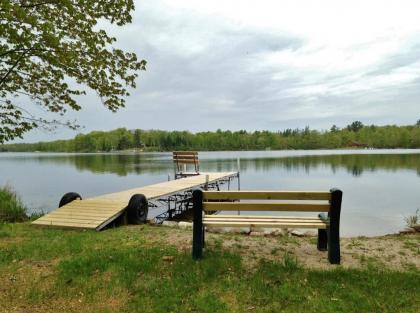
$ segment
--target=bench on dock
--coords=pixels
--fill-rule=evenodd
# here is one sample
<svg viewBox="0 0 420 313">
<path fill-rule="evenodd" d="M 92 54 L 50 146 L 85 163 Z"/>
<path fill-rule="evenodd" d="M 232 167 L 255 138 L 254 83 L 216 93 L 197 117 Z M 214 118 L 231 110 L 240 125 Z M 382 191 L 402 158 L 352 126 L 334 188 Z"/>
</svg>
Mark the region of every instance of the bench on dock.
<svg viewBox="0 0 420 313">
<path fill-rule="evenodd" d="M 188 177 L 191 176 L 199 175 L 199 165 L 198 152 L 194 151 L 174 151 L 173 154 L 173 158 L 175 169 L 175 179 Z M 189 165 L 193 165 L 193 171 L 187 171 L 187 166 Z"/>
<path fill-rule="evenodd" d="M 332 189 L 328 192 L 275 191 L 204 191 L 196 188 L 193 192 L 193 211 L 194 215 L 193 226 L 193 241 L 192 254 L 194 259 L 202 259 L 205 240 L 205 227 L 242 227 L 275 228 L 313 228 L 318 229 L 317 249 L 323 251 L 328 250 L 328 259 L 331 264 L 340 264 L 340 257 L 339 228 L 342 197 L 342 191 L 338 189 Z M 317 217 L 301 217 L 262 215 L 225 215 L 209 214 L 220 211 L 282 211 L 305 212 L 323 212 Z"/>
</svg>

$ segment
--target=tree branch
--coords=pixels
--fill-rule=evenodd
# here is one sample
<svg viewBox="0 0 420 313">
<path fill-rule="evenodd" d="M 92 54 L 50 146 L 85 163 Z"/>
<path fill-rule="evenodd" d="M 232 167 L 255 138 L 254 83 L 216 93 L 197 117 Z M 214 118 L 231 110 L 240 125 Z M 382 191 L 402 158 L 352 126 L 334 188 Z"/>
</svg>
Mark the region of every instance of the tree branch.
<svg viewBox="0 0 420 313">
<path fill-rule="evenodd" d="M 23 58 L 28 51 L 30 51 L 30 49 L 28 49 L 28 50 L 22 53 L 13 65 L 9 69 L 7 73 L 1 78 L 0 83 L 0 88 L 3 85 L 7 78 L 12 72 L 14 69 L 19 63 Z"/>
</svg>

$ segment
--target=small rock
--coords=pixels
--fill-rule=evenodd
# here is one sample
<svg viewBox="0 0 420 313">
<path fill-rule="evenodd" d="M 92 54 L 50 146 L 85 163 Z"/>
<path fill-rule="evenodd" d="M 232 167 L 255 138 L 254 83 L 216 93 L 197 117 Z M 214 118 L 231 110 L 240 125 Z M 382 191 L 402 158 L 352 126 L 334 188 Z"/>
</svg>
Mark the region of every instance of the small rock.
<svg viewBox="0 0 420 313">
<path fill-rule="evenodd" d="M 187 229 L 191 229 L 193 225 L 191 222 L 186 222 L 182 221 L 178 223 L 178 225 L 180 228 Z"/>
<path fill-rule="evenodd" d="M 398 233 L 403 234 L 414 233 L 417 231 L 413 228 L 406 228 L 402 230 Z"/>
<path fill-rule="evenodd" d="M 304 234 L 305 237 L 316 237 L 317 235 L 316 231 L 306 231 Z"/>
<path fill-rule="evenodd" d="M 249 236 L 263 237 L 264 236 L 264 232 L 251 231 L 249 234 Z"/>
<path fill-rule="evenodd" d="M 287 234 L 287 229 L 275 229 L 272 233 L 273 236 L 283 236 Z"/>
<path fill-rule="evenodd" d="M 162 259 L 164 261 L 170 262 L 174 261 L 175 257 L 173 256 L 163 256 Z"/>
<path fill-rule="evenodd" d="M 239 234 L 249 234 L 250 232 L 250 228 L 248 227 L 233 227 L 231 228 L 223 228 L 224 232 L 228 233 Z"/>
<path fill-rule="evenodd" d="M 224 233 L 226 229 L 221 227 L 216 227 L 206 226 L 206 230 L 207 232 L 216 233 Z"/>
<path fill-rule="evenodd" d="M 163 221 L 162 225 L 164 226 L 171 227 L 178 227 L 178 222 L 174 221 Z"/>
<path fill-rule="evenodd" d="M 291 231 L 290 232 L 290 233 L 292 236 L 303 237 L 306 235 L 302 232 L 297 230 L 293 230 Z"/>
<path fill-rule="evenodd" d="M 154 218 L 150 219 L 148 219 L 147 222 L 147 224 L 152 225 L 156 225 L 157 223 L 156 219 Z"/>
</svg>

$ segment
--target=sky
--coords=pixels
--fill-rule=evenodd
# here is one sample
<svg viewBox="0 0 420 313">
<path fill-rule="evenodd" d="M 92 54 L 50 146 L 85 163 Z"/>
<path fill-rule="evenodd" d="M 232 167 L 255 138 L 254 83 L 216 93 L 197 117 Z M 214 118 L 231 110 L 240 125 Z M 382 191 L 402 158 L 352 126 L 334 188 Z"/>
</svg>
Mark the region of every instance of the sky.
<svg viewBox="0 0 420 313">
<path fill-rule="evenodd" d="M 106 27 L 107 31 L 118 39 L 116 46 L 136 53 L 139 58 L 147 60 L 147 71 L 141 73 L 137 80 L 137 88 L 131 91 L 126 107 L 115 114 L 107 111 L 93 92 L 78 99 L 84 110 L 68 113 L 66 117 L 84 126 L 79 132 L 85 133 L 94 130 L 111 130 L 119 127 L 149 129 L 203 131 L 220 129 L 241 130 L 278 130 L 309 126 L 316 129 L 328 129 L 334 124 L 343 127 L 358 119 L 366 124 L 414 124 L 420 117 L 420 1 L 399 1 L 284 0 L 233 1 L 221 0 L 201 1 L 191 0 L 137 0 L 132 25 Z M 77 132 L 62 128 L 53 132 L 33 131 L 25 135 L 24 142 L 73 138 Z"/>
</svg>

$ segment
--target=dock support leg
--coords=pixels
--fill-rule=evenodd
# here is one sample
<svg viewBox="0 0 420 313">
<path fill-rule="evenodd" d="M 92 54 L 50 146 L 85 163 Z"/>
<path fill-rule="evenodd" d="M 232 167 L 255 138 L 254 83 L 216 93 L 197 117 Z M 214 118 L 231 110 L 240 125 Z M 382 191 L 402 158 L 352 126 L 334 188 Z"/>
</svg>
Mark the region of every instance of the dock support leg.
<svg viewBox="0 0 420 313">
<path fill-rule="evenodd" d="M 203 254 L 204 234 L 203 220 L 202 216 L 203 212 L 202 207 L 203 197 L 203 193 L 201 189 L 197 189 L 193 191 L 193 215 L 194 213 L 193 222 L 193 240 L 192 255 L 193 259 L 201 259 Z"/>
<path fill-rule="evenodd" d="M 339 234 L 340 218 L 341 207 L 342 197 L 342 191 L 337 189 L 331 189 L 331 206 L 329 214 L 329 226 L 327 230 L 328 242 L 328 258 L 331 264 L 340 264 L 340 238 Z"/>
</svg>

